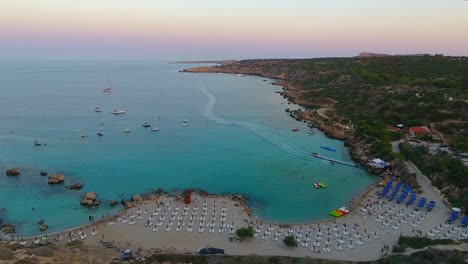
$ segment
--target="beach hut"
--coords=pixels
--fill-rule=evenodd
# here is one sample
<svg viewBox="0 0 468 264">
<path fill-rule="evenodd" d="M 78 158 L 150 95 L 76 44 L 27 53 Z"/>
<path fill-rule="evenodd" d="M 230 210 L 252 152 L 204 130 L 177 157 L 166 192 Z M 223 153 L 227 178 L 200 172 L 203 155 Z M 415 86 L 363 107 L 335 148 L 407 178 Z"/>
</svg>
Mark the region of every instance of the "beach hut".
<svg viewBox="0 0 468 264">
<path fill-rule="evenodd" d="M 193 191 L 191 190 L 187 190 L 189 189 L 185 190 L 184 189 L 183 195 L 185 204 L 190 204 L 191 202 L 191 195 Z"/>
</svg>

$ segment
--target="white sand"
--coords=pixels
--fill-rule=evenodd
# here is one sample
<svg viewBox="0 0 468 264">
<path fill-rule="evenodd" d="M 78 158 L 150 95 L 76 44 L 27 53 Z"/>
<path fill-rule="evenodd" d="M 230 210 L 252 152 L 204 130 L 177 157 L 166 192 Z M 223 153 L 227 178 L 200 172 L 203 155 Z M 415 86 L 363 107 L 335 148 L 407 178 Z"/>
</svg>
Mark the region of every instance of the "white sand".
<svg viewBox="0 0 468 264">
<path fill-rule="evenodd" d="M 226 224 L 234 223 L 236 229 L 240 227 L 247 227 L 250 221 L 257 222 L 248 216 L 242 208 L 234 205 L 234 202 L 225 198 L 203 198 L 196 195 L 198 201 L 189 205 L 188 213 L 184 218 L 185 224 L 180 232 L 176 231 L 178 223 L 177 217 L 182 216 L 185 206 L 182 201 L 176 201 L 170 197 L 162 197 L 161 200 L 166 204 L 171 203 L 165 219 L 157 232 L 152 231 L 153 227 L 164 210 L 165 206 L 160 206 L 159 214 L 151 227 L 145 227 L 146 221 L 157 207 L 157 201 L 147 201 L 145 205 L 127 211 L 125 216 L 128 220 L 133 213 L 136 224 L 131 225 L 116 221 L 115 225 L 109 226 L 105 223 L 97 226 L 98 235 L 86 240 L 90 243 L 94 243 L 103 237 L 107 241 L 111 240 L 119 242 L 121 248 L 130 247 L 136 251 L 140 246 L 146 250 L 157 249 L 162 252 L 173 253 L 194 253 L 199 249 L 208 245 L 225 249 L 226 254 L 237 255 L 246 255 L 255 254 L 260 255 L 305 256 L 329 259 L 363 261 L 379 259 L 383 254 L 381 250 L 384 245 L 392 246 L 396 243 L 400 234 L 408 236 L 420 234 L 425 235 L 435 227 L 445 222 L 448 217 L 450 210 L 435 197 L 425 197 L 438 203 L 432 213 L 425 215 L 425 210 L 418 213 L 412 213 L 414 206 L 398 205 L 394 202 L 387 202 L 389 205 L 383 205 L 384 198 L 379 204 L 366 209 L 372 214 L 361 211 L 361 207 L 344 217 L 334 220 L 308 225 L 292 225 L 293 234 L 297 235 L 299 229 L 302 237 L 298 248 L 287 248 L 282 241 L 290 228 L 285 226 L 277 241 L 273 241 L 274 235 L 279 229 L 279 225 L 272 225 L 273 231 L 262 240 L 270 224 L 264 223 L 256 238 L 240 242 L 230 242 L 228 238 L 236 235 L 228 234 L 229 228 L 224 228 L 223 232 L 219 234 L 219 227 L 222 207 L 226 206 Z M 209 233 L 209 229 L 206 225 L 211 222 L 213 203 L 216 199 L 217 214 L 214 223 L 218 224 L 214 229 L 215 233 Z M 198 232 L 199 223 L 204 201 L 207 205 L 204 227 L 204 232 Z M 187 232 L 189 218 L 195 206 L 199 208 L 193 222 L 193 232 Z M 170 230 L 166 232 L 165 229 L 176 206 L 180 208 Z M 363 201 L 364 207 L 368 200 L 377 201 L 376 190 L 372 190 Z M 450 234 L 448 227 L 443 231 L 439 231 L 437 237 L 443 237 L 443 234 Z M 312 227 L 306 248 L 302 243 Z M 324 252 L 325 245 L 329 240 L 331 252 Z M 322 234 L 319 240 L 316 240 L 319 226 Z M 415 227 L 410 225 L 419 219 L 421 223 Z M 341 239 L 341 251 L 337 251 L 336 247 Z M 380 223 L 376 220 L 380 214 L 384 218 Z M 313 253 L 314 242 L 320 244 Z M 142 211 L 141 215 L 142 219 L 138 219 L 137 211 Z M 463 231 L 459 231 L 453 238 L 461 235 Z M 399 223 L 401 219 L 406 219 L 407 223 Z M 375 231 L 377 239 L 370 234 Z M 393 228 L 396 222 L 399 229 Z M 259 221 L 255 228 L 260 228 Z M 84 232 L 90 233 L 91 228 Z M 392 215 L 395 219 L 390 222 Z M 386 218 L 388 223 L 383 224 Z M 372 241 L 366 242 L 369 237 Z M 148 210 L 148 214 L 143 213 Z M 347 225 L 346 229 L 343 224 Z"/>
<path fill-rule="evenodd" d="M 425 196 L 428 201 L 433 200 L 438 203 L 433 212 L 427 214 L 425 210 L 414 213 L 414 205 L 407 208 L 405 204 L 399 205 L 395 202 L 389 202 L 386 198 L 379 201 L 375 192 L 381 189 L 373 189 L 366 195 L 361 204 L 351 213 L 341 218 L 308 225 L 294 225 L 290 227 L 284 227 L 277 241 L 272 240 L 279 229 L 279 225 L 270 225 L 273 229 L 267 234 L 270 224 L 258 222 L 248 216 L 243 207 L 235 205 L 235 202 L 226 198 L 212 197 L 205 198 L 192 193 L 192 201 L 197 200 L 190 205 L 186 215 L 182 214 L 186 205 L 181 201 L 176 201 L 174 197 L 160 197 L 158 201 L 147 201 L 139 207 L 130 209 L 123 213 L 120 220 L 114 219 L 115 225 L 109 225 L 105 222 L 98 224 L 94 229 L 99 233 L 93 237 L 91 234 L 93 227 L 89 226 L 83 229 L 87 236 L 84 242 L 92 244 L 99 243 L 103 235 L 105 241 L 114 241 L 120 249 L 131 248 L 136 252 L 139 247 L 152 252 L 177 253 L 194 253 L 199 249 L 208 245 L 225 249 L 225 254 L 238 255 L 246 255 L 255 254 L 259 255 L 306 256 L 327 259 L 359 261 L 369 261 L 381 258 L 387 251 L 382 251 L 383 245 L 388 245 L 391 253 L 391 247 L 395 245 L 400 235 L 410 236 L 431 234 L 435 238 L 441 238 L 449 236 L 454 239 L 464 234 L 468 236 L 468 230 L 454 228 L 458 225 L 448 226 L 442 225 L 448 217 L 450 210 L 441 200 L 436 193 L 429 190 L 418 197 Z M 255 238 L 240 242 L 230 242 L 228 238 L 236 235 L 229 233 L 229 227 L 224 227 L 221 233 L 219 232 L 223 207 L 227 208 L 224 225 L 235 224 L 234 232 L 240 227 L 247 227 L 252 220 L 255 225 L 255 229 L 260 229 Z M 287 248 L 282 241 L 288 232 L 289 228 L 293 230 L 292 234 L 301 236 L 298 248 Z M 209 233 L 210 227 L 206 225 L 211 223 L 214 201 L 216 201 L 216 212 L 214 233 Z M 206 213 L 203 233 L 198 231 L 204 203 L 206 201 Z M 160 205 L 151 226 L 146 228 L 145 224 L 157 207 L 158 202 L 163 202 L 166 206 Z M 196 205 L 198 210 L 194 216 L 192 233 L 187 231 L 189 219 Z M 156 232 L 151 231 L 167 207 L 167 214 Z M 132 214 L 135 224 L 122 223 L 123 217 L 130 222 Z M 176 231 L 180 217 L 183 217 L 181 231 Z M 179 209 L 173 221 L 169 220 L 178 205 Z M 173 224 L 169 232 L 164 230 L 171 221 Z M 307 233 L 310 241 L 303 246 Z M 340 243 L 342 251 L 337 251 L 336 246 Z M 320 243 L 316 248 L 313 252 L 314 243 Z M 365 206 L 370 202 L 375 204 L 369 207 Z M 328 248 L 332 252 L 324 252 L 324 248 Z M 63 235 L 63 241 L 67 241 L 67 236 Z M 442 230 L 433 228 L 443 226 Z M 324 246 L 329 240 L 330 246 Z M 78 235 L 73 237 L 80 239 Z"/>
</svg>

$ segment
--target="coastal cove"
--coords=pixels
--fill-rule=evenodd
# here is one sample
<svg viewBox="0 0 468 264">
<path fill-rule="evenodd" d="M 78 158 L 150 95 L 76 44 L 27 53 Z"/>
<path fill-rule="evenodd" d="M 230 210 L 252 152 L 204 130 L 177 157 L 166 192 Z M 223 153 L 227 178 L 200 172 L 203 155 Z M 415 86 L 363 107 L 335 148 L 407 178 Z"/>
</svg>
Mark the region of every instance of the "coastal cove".
<svg viewBox="0 0 468 264">
<path fill-rule="evenodd" d="M 277 223 L 303 223 L 328 218 L 328 212 L 345 205 L 377 180 L 366 171 L 328 162 L 311 157 L 311 152 L 320 152 L 330 158 L 352 162 L 342 141 L 330 139 L 317 130 L 312 136 L 307 125 L 290 118 L 284 110 L 300 108 L 280 96 L 281 89 L 260 77 L 210 73 L 206 74 L 178 73 L 186 65 L 163 62 L 85 62 L 16 62 L 0 66 L 1 95 L 0 118 L 0 170 L 21 167 L 21 176 L 0 176 L 0 220 L 16 225 L 19 236 L 29 236 L 39 233 L 37 221 L 44 219 L 49 226 L 48 233 L 88 223 L 90 214 L 96 218 L 117 212 L 121 207 L 110 208 L 109 200 L 129 199 L 131 195 L 161 188 L 167 190 L 195 188 L 218 194 L 231 193 L 246 195 L 254 217 Z M 64 173 L 66 186 L 79 181 L 85 185 L 80 191 L 66 190 L 63 185 L 48 186 L 46 177 L 39 175 L 40 171 Z M 80 198 L 88 191 L 94 191 L 102 201 L 99 207 L 91 209 L 80 206 Z M 145 121 L 161 129 L 157 132 L 141 127 Z M 325 182 L 328 188 L 319 190 L 314 188 L 314 182 Z M 114 93 L 103 93 L 108 77 Z M 112 115 L 112 109 L 125 109 L 126 115 Z M 337 152 L 327 152 L 319 148 L 324 145 L 336 148 Z M 48 145 L 33 146 L 34 139 Z M 97 137 L 96 131 L 104 131 L 104 137 Z M 94 112 L 95 107 L 102 107 L 103 113 Z M 182 120 L 187 120 L 188 126 L 182 126 Z M 128 127 L 132 133 L 122 133 Z M 292 132 L 292 128 L 299 128 L 299 132 Z"/>
</svg>

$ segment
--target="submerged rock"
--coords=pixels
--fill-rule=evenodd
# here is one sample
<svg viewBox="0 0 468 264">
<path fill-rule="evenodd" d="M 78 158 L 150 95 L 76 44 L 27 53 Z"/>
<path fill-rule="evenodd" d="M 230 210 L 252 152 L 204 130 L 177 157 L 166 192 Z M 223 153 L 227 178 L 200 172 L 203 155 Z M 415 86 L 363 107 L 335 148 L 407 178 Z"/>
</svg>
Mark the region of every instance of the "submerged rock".
<svg viewBox="0 0 468 264">
<path fill-rule="evenodd" d="M 119 204 L 118 203 L 118 202 L 114 200 L 111 200 L 110 202 L 110 206 L 113 207 Z"/>
<path fill-rule="evenodd" d="M 49 174 L 45 171 L 41 171 L 40 174 L 42 176 L 46 176 Z"/>
<path fill-rule="evenodd" d="M 100 202 L 97 199 L 97 194 L 94 192 L 87 192 L 82 199 L 80 203 L 80 204 L 84 206 L 88 206 L 99 205 Z"/>
<path fill-rule="evenodd" d="M 47 230 L 48 229 L 48 225 L 47 225 L 44 223 L 40 225 L 40 231 L 43 232 Z"/>
<path fill-rule="evenodd" d="M 51 184 L 58 184 L 63 183 L 64 179 L 64 175 L 62 174 L 54 174 L 48 177 L 48 183 Z"/>
<path fill-rule="evenodd" d="M 41 218 L 38 222 L 39 226 L 40 225 L 44 224 L 45 221 L 42 219 Z"/>
<path fill-rule="evenodd" d="M 82 188 L 83 186 L 84 185 L 80 182 L 76 182 L 78 183 L 73 184 L 67 188 L 71 189 L 69 190 L 78 190 Z"/>
<path fill-rule="evenodd" d="M 6 170 L 6 175 L 9 176 L 16 176 L 20 175 L 20 169 L 18 168 L 12 168 L 14 169 L 10 169 Z"/>
<path fill-rule="evenodd" d="M 5 224 L 7 225 L 3 225 L 1 229 L 2 233 L 6 235 L 8 234 L 12 234 L 16 233 L 15 227 L 12 225 Z"/>
</svg>

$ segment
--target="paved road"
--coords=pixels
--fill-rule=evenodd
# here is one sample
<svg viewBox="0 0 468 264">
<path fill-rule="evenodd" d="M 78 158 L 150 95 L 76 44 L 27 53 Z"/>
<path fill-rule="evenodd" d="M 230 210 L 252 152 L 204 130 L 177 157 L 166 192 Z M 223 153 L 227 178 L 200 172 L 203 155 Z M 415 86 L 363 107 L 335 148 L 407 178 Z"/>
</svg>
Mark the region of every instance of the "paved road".
<svg viewBox="0 0 468 264">
<path fill-rule="evenodd" d="M 450 212 L 450 208 L 444 203 L 439 191 L 434 187 L 431 184 L 430 180 L 424 175 L 422 173 L 417 167 L 415 164 L 410 161 L 405 161 L 405 164 L 410 173 L 414 173 L 416 176 L 417 181 L 421 188 L 424 194 L 424 195 L 429 201 L 432 200 L 436 202 L 438 206 L 443 207 L 448 211 L 446 212 Z"/>
<path fill-rule="evenodd" d="M 398 141 L 393 141 L 391 142 L 392 150 L 393 152 L 398 153 L 400 152 L 399 146 L 400 142 L 400 140 L 396 140 Z"/>
</svg>

